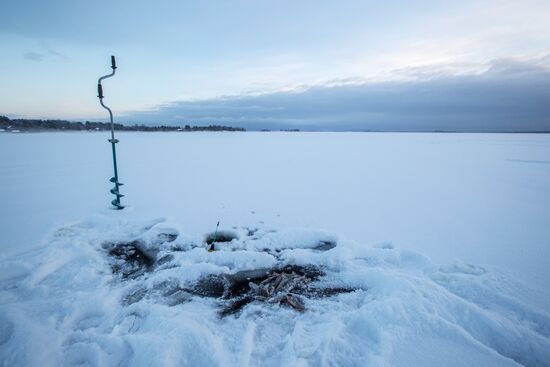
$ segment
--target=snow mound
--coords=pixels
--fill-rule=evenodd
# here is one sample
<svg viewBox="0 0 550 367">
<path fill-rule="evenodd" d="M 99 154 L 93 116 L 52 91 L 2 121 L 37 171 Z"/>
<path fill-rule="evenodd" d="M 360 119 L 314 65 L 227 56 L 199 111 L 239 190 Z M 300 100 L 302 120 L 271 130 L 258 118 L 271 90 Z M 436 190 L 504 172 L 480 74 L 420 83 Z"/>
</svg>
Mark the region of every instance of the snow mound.
<svg viewBox="0 0 550 367">
<path fill-rule="evenodd" d="M 343 239 L 322 231 L 296 229 L 244 228 L 220 229 L 232 234 L 231 241 L 216 243 L 216 250 L 210 253 L 204 237 L 187 236 L 173 224 L 162 220 L 139 223 L 100 217 L 61 227 L 48 238 L 43 248 L 4 259 L 0 269 L 0 364 L 7 366 L 60 366 L 65 365 L 118 366 L 178 365 L 201 366 L 279 366 L 283 365 L 316 366 L 472 366 L 548 366 L 550 362 L 550 315 L 522 302 L 525 286 L 480 266 L 458 262 L 448 265 L 434 264 L 419 254 L 394 248 L 391 244 L 371 246 Z M 261 302 L 257 285 L 252 287 L 257 296 L 238 312 L 221 318 L 218 311 L 223 299 L 192 294 L 190 287 L 206 277 L 227 276 L 282 266 L 311 266 L 321 270 L 318 286 L 354 290 L 323 297 L 302 297 L 304 311 L 275 302 Z"/>
</svg>

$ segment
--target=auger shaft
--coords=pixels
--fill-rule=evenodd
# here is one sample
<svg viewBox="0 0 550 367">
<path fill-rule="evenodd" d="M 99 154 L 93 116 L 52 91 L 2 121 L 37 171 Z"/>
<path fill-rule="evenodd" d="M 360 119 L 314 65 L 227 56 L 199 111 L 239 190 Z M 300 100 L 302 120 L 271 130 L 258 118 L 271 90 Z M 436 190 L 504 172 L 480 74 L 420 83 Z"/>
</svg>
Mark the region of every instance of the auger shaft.
<svg viewBox="0 0 550 367">
<path fill-rule="evenodd" d="M 103 98 L 104 98 L 102 85 L 101 82 L 105 79 L 109 78 L 115 75 L 116 69 L 116 61 L 114 56 L 111 56 L 111 64 L 112 72 L 99 78 L 98 83 L 98 97 L 100 101 L 101 106 L 107 110 L 109 114 L 110 119 L 111 131 L 111 139 L 107 140 L 111 143 L 112 149 L 112 156 L 113 160 L 114 176 L 109 180 L 115 185 L 110 191 L 114 196 L 115 194 L 115 199 L 110 202 L 117 209 L 122 209 L 125 207 L 121 205 L 120 198 L 125 195 L 120 194 L 119 189 L 123 184 L 118 181 L 118 173 L 116 155 L 116 145 L 119 141 L 115 137 L 114 132 L 114 128 L 113 115 L 111 109 L 103 103 Z"/>
</svg>

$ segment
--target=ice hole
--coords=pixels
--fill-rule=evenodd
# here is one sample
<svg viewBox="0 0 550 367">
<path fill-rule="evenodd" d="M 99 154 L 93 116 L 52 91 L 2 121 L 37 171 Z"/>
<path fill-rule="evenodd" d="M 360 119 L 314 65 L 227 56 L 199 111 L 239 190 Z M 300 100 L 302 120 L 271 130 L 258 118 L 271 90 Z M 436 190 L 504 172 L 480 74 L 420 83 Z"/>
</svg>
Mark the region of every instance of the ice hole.
<svg viewBox="0 0 550 367">
<path fill-rule="evenodd" d="M 207 244 L 219 243 L 230 242 L 235 239 L 238 239 L 238 235 L 235 232 L 226 230 L 218 230 L 220 231 L 210 233 L 206 235 L 205 240 Z"/>
</svg>

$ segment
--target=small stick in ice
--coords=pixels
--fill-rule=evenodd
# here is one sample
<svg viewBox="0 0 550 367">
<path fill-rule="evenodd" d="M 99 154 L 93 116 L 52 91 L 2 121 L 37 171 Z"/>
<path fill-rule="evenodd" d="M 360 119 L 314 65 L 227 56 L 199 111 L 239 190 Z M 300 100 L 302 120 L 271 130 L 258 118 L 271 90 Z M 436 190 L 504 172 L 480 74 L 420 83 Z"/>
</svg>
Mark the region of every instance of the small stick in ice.
<svg viewBox="0 0 550 367">
<path fill-rule="evenodd" d="M 219 227 L 219 223 L 220 223 L 218 220 L 216 227 L 213 238 L 213 240 L 210 245 L 208 249 L 208 252 L 212 252 L 215 251 L 214 243 L 216 242 L 217 238 L 217 232 Z"/>
</svg>

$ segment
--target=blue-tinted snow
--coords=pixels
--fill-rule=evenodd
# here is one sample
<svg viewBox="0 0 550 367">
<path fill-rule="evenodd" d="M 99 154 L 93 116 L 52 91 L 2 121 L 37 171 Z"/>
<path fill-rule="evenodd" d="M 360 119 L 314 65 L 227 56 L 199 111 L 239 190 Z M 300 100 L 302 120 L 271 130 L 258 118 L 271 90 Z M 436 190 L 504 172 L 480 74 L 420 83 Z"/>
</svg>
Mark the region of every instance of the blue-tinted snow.
<svg viewBox="0 0 550 367">
<path fill-rule="evenodd" d="M 254 365 L 263 364 L 318 365 L 514 365 L 543 366 L 549 361 L 550 274 L 546 263 L 550 255 L 550 165 L 544 164 L 550 155 L 550 135 L 472 134 L 275 133 L 120 133 L 120 173 L 127 209 L 120 213 L 109 209 L 110 150 L 104 133 L 51 133 L 45 134 L 0 134 L 0 248 L 3 254 L 0 269 L 0 360 L 7 365 L 125 365 Z M 128 284 L 115 283 L 100 243 L 140 238 L 154 248 L 160 244 L 153 240 L 158 233 L 176 233 L 184 254 L 174 259 L 182 266 L 155 273 L 146 279 L 150 284 L 173 278 L 183 281 L 206 274 L 272 265 L 276 261 L 319 264 L 332 270 L 340 282 L 363 290 L 329 299 L 308 302 L 306 314 L 253 304 L 239 317 L 218 321 L 212 301 L 198 299 L 173 307 L 148 298 L 127 307 L 120 303 Z M 213 230 L 218 219 L 226 231 L 236 226 L 244 233 L 262 227 L 255 242 L 233 242 L 230 252 L 207 253 L 204 249 L 188 247 Z M 339 246 L 325 253 L 311 250 L 320 241 L 337 241 Z M 278 260 L 263 251 L 266 247 L 279 250 Z"/>
</svg>

